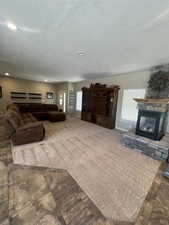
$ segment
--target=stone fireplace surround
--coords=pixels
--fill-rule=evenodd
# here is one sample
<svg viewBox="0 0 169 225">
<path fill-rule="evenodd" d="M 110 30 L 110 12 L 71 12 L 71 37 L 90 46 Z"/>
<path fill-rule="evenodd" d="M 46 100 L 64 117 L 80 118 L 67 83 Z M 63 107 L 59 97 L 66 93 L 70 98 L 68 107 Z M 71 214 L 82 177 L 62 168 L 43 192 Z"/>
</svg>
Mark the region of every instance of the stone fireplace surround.
<svg viewBox="0 0 169 225">
<path fill-rule="evenodd" d="M 133 132 L 133 130 L 129 132 L 128 132 L 123 135 L 122 142 L 125 146 L 134 149 L 155 159 L 165 161 L 169 159 L 169 135 L 167 132 L 165 135 L 160 141 L 151 140 L 151 139 L 140 136 L 135 134 L 135 129 Z M 138 104 L 138 109 L 143 110 L 158 112 L 166 112 L 166 116 L 168 117 L 168 109 L 169 99 L 134 99 Z M 167 122 L 167 117 L 166 120 Z"/>
<path fill-rule="evenodd" d="M 142 136 L 152 139 L 157 140 L 161 140 L 161 138 L 165 135 L 167 126 L 168 105 L 169 99 L 134 99 L 138 104 L 139 113 L 138 114 L 138 119 L 136 129 L 136 134 Z M 143 123 L 141 124 L 141 119 L 142 119 Z M 141 130 L 141 125 L 142 125 L 142 129 Z M 148 128 L 150 129 L 145 129 Z"/>
</svg>

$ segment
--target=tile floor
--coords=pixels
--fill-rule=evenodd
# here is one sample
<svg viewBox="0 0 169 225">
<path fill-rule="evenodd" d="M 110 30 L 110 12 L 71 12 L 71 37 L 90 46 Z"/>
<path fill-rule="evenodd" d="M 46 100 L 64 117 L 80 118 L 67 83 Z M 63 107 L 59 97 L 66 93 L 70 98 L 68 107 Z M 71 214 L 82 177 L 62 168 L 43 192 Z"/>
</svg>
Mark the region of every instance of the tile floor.
<svg viewBox="0 0 169 225">
<path fill-rule="evenodd" d="M 61 225 L 134 225 L 134 223 L 111 221 L 106 220 L 97 208 L 68 173 L 64 170 L 55 170 L 44 168 L 29 167 L 13 165 L 10 146 L 6 133 L 0 132 L 0 225 Z M 167 164 L 163 163 L 159 170 L 157 175 L 140 211 L 139 215 L 136 221 L 135 225 L 169 225 L 169 180 L 163 177 L 161 173 L 166 168 Z M 3 131 L 0 124 L 0 131 Z"/>
</svg>

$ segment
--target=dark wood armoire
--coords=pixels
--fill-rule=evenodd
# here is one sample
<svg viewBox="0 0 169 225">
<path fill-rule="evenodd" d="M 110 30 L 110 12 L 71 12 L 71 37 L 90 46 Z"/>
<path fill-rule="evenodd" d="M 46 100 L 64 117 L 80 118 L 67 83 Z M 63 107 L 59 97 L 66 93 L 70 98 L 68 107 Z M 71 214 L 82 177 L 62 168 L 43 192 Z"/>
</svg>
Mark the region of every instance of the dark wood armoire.
<svg viewBox="0 0 169 225">
<path fill-rule="evenodd" d="M 82 95 L 82 106 L 81 119 L 86 121 L 91 122 L 96 124 L 110 129 L 114 129 L 115 127 L 116 115 L 117 105 L 119 86 L 115 85 L 108 86 L 97 83 L 95 84 L 91 84 L 90 88 L 83 87 L 82 90 L 83 94 Z"/>
</svg>

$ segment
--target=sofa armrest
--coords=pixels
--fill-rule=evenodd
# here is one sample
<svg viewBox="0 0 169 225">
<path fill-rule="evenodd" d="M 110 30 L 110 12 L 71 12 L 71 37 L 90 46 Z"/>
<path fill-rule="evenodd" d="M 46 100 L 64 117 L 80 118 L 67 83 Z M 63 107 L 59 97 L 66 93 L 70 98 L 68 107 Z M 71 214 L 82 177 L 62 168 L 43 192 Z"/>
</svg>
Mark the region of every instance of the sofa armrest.
<svg viewBox="0 0 169 225">
<path fill-rule="evenodd" d="M 43 123 L 39 122 L 32 122 L 34 123 L 29 123 L 23 126 L 18 128 L 14 134 L 13 134 L 11 138 L 13 143 L 13 145 L 17 145 L 26 144 L 39 141 L 42 141 L 45 135 L 45 129 L 43 125 Z"/>
<path fill-rule="evenodd" d="M 18 128 L 16 131 L 17 132 L 23 131 L 36 128 L 40 126 L 44 127 L 42 126 L 44 125 L 40 122 L 33 122 L 26 124 Z"/>
</svg>

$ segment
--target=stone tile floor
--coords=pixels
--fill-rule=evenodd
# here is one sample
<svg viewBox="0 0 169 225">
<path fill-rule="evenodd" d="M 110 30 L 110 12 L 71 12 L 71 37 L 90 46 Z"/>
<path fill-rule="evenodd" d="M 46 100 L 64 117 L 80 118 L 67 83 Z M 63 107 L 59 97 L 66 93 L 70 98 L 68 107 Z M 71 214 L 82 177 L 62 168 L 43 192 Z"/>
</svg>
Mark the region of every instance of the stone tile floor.
<svg viewBox="0 0 169 225">
<path fill-rule="evenodd" d="M 0 133 L 0 225 L 134 225 L 133 223 L 114 221 L 110 221 L 102 216 L 100 212 L 97 208 L 68 173 L 64 170 L 56 170 L 45 168 L 30 167 L 15 165 L 13 166 L 9 140 L 8 142 L 7 134 Z M 162 171 L 166 168 L 167 164 L 163 163 L 159 170 L 157 175 L 143 205 L 136 222 L 135 225 L 169 225 L 169 180 L 165 178 L 161 175 Z M 2 130 L 0 124 L 0 132 Z"/>
<path fill-rule="evenodd" d="M 164 163 L 163 163 L 160 168 L 155 178 L 151 188 L 143 204 L 142 209 L 141 209 L 135 225 L 169 225 L 169 179 L 166 178 L 162 176 L 163 171 L 164 171 L 168 164 Z"/>
<path fill-rule="evenodd" d="M 101 214 L 86 195 L 66 171 L 58 170 L 53 170 L 41 168 L 33 168 L 23 167 L 11 165 L 9 168 L 9 180 L 11 184 L 9 191 L 9 212 L 10 224 L 15 225 L 47 225 L 45 224 L 53 225 L 57 225 L 78 224 L 76 225 L 85 224 L 106 224 L 106 221 Z"/>
</svg>

